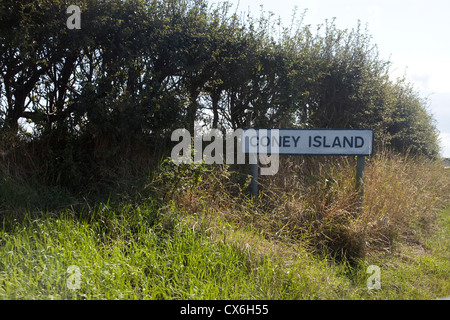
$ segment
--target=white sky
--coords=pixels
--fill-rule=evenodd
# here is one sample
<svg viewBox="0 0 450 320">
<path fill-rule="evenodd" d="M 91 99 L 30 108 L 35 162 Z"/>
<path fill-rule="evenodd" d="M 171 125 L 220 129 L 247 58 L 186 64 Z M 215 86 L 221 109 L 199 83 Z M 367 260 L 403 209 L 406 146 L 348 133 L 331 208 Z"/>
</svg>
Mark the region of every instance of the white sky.
<svg viewBox="0 0 450 320">
<path fill-rule="evenodd" d="M 298 17 L 307 8 L 303 23 L 314 27 L 328 19 L 336 18 L 335 22 L 338 28 L 343 29 L 355 28 L 359 19 L 363 27 L 367 24 L 369 34 L 373 36 L 373 43 L 377 45 L 381 59 L 389 60 L 393 63 L 391 68 L 393 77 L 402 76 L 405 72 L 409 80 L 414 83 L 422 97 L 428 97 L 430 101 L 430 110 L 437 122 L 437 127 L 441 134 L 442 150 L 441 154 L 445 157 L 450 157 L 450 45 L 448 33 L 450 29 L 450 1 L 444 0 L 313 0 L 228 0 L 233 6 L 233 12 L 237 9 L 238 13 L 250 11 L 254 17 L 259 17 L 262 4 L 264 11 L 270 11 L 275 14 L 274 18 L 280 16 L 284 26 L 289 26 L 295 6 Z M 211 0 L 210 3 L 221 2 Z"/>
</svg>

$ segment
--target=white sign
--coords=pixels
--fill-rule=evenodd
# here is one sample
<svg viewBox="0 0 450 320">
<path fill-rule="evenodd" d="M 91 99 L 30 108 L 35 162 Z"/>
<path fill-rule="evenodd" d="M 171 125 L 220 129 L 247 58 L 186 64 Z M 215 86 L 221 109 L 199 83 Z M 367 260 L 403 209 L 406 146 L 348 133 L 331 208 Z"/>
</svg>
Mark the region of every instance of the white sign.
<svg viewBox="0 0 450 320">
<path fill-rule="evenodd" d="M 355 156 L 370 156 L 373 152 L 373 145 L 374 135 L 372 130 L 368 129 L 244 129 L 242 137 L 242 152 L 248 154 L 258 154 L 262 153 L 267 154 L 294 155 L 318 155 Z"/>
</svg>

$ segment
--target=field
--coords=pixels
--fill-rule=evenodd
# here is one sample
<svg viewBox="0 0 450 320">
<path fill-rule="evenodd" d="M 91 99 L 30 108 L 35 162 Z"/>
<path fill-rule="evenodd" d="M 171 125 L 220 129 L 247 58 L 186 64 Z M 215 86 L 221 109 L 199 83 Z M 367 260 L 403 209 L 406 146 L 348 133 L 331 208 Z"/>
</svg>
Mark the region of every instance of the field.
<svg viewBox="0 0 450 320">
<path fill-rule="evenodd" d="M 440 163 L 391 155 L 384 153 L 368 160 L 365 173 L 365 191 L 362 203 L 354 189 L 354 160 L 333 160 L 308 163 L 286 159 L 281 174 L 262 181 L 260 198 L 252 202 L 245 193 L 245 182 L 238 184 L 233 172 L 226 167 L 216 168 L 204 165 L 193 167 L 176 167 L 168 161 L 161 162 L 160 171 L 148 175 L 130 196 L 121 188 L 120 197 L 110 195 L 103 200 L 77 197 L 52 187 L 39 188 L 18 175 L 3 177 L 1 211 L 3 222 L 0 234 L 0 299 L 7 299 L 294 299 L 433 299 L 450 296 L 450 239 L 449 174 Z M 370 265 L 379 267 L 379 288 L 367 288 L 375 274 L 367 273 Z"/>
</svg>

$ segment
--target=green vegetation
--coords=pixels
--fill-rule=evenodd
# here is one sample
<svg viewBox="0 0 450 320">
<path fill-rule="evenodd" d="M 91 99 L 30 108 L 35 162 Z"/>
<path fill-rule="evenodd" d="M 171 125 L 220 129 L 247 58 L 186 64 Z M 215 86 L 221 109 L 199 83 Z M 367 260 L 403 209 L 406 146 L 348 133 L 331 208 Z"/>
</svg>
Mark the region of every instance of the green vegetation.
<svg viewBox="0 0 450 320">
<path fill-rule="evenodd" d="M 312 270 L 317 278 L 304 279 L 298 274 L 299 264 L 303 262 L 313 263 L 313 259 L 305 257 L 296 261 L 294 266 L 281 267 L 282 261 L 243 249 L 229 243 L 215 242 L 200 231 L 183 221 L 169 227 L 160 222 L 152 227 L 149 223 L 149 212 L 138 207 L 130 213 L 130 209 L 119 205 L 116 209 L 120 217 L 114 216 L 110 208 L 97 209 L 105 215 L 103 219 L 95 222 L 79 221 L 69 214 L 57 217 L 29 221 L 16 229 L 13 235 L 2 234 L 2 282 L 1 297 L 16 299 L 149 299 L 286 299 L 308 297 L 319 297 L 325 293 L 315 292 L 310 285 L 315 283 L 316 290 L 326 276 L 319 273 L 335 273 L 327 264 L 319 264 Z M 80 290 L 69 290 L 65 284 L 69 276 L 65 271 L 70 264 L 80 266 L 82 277 Z M 336 279 L 333 286 L 338 288 L 340 279 Z M 124 217 L 124 211 L 128 211 L 131 217 Z M 135 225 L 126 220 L 135 220 Z M 175 211 L 167 214 L 178 215 Z"/>
<path fill-rule="evenodd" d="M 404 79 L 389 79 L 389 62 L 381 60 L 369 36 L 357 26 L 352 30 L 339 30 L 329 20 L 315 30 L 294 19 L 290 27 L 281 27 L 264 12 L 259 19 L 232 14 L 227 3 L 212 8 L 204 0 L 141 0 L 79 1 L 83 21 L 79 30 L 66 29 L 68 1 L 25 1 L 3 0 L 0 7 L 0 299 L 431 299 L 449 295 L 450 192 L 449 173 L 438 159 L 437 133 L 426 103 Z M 246 166 L 210 165 L 176 165 L 167 159 L 172 147 L 171 134 L 178 127 L 193 130 L 195 121 L 223 131 L 244 127 L 293 128 L 369 128 L 375 131 L 375 154 L 366 161 L 363 201 L 355 190 L 355 159 L 336 157 L 281 157 L 280 171 L 274 176 L 261 177 L 260 195 L 255 201 L 248 198 L 248 173 Z M 368 265 L 381 267 L 381 290 L 367 290 Z M 70 289 L 74 275 L 66 272 L 71 265 L 80 268 L 80 289 Z"/>
<path fill-rule="evenodd" d="M 446 296 L 450 293 L 449 280 L 449 242 L 450 232 L 448 214 L 442 216 L 446 223 L 440 234 L 428 240 L 425 247 L 413 246 L 400 247 L 394 255 L 379 255 L 365 259 L 356 267 L 311 255 L 302 246 L 285 245 L 261 239 L 254 231 L 240 229 L 230 224 L 219 226 L 224 238 L 229 237 L 234 239 L 222 241 L 213 238 L 187 218 L 168 229 L 162 220 L 151 226 L 149 216 L 152 210 L 137 208 L 131 211 L 129 206 L 119 206 L 112 208 L 106 205 L 92 212 L 101 217 L 94 222 L 76 218 L 70 213 L 36 219 L 28 217 L 24 223 L 15 225 L 14 230 L 1 233 L 1 276 L 0 298 L 5 299 L 374 299 L 431 299 Z M 369 291 L 366 286 L 368 275 L 365 271 L 369 264 L 380 264 L 382 290 Z M 66 271 L 69 265 L 80 266 L 81 275 L 80 290 L 69 290 L 65 282 L 70 278 Z M 275 249 L 284 252 L 276 254 Z"/>
<path fill-rule="evenodd" d="M 441 176 L 445 169 L 431 161 L 407 160 L 385 155 L 372 159 L 367 169 L 366 196 L 361 209 L 347 192 L 346 180 L 352 180 L 345 172 L 352 163 L 328 163 L 329 167 L 310 176 L 318 181 L 308 190 L 264 192 L 255 204 L 243 194 L 233 195 L 238 187 L 232 183 L 232 174 L 224 168 L 218 171 L 208 166 L 178 168 L 166 161 L 161 164 L 159 172 L 148 177 L 148 184 L 139 191 L 140 198 L 133 201 L 106 202 L 65 205 L 66 209 L 43 212 L 39 210 L 20 209 L 8 198 L 1 199 L 16 210 L 1 210 L 4 217 L 0 240 L 0 298 L 5 299 L 433 299 L 449 295 L 450 210 L 439 210 L 448 200 L 448 176 Z M 381 290 L 368 290 L 366 268 L 372 264 L 381 267 Z M 81 275 L 79 289 L 69 289 L 67 268 L 72 265 L 79 266 Z M 326 186 L 321 175 L 333 176 L 334 185 Z M 293 165 L 291 174 L 302 172 L 301 165 Z M 180 180 L 172 179 L 175 168 L 180 171 Z"/>
<path fill-rule="evenodd" d="M 302 16 L 294 18 L 290 26 L 281 26 L 265 12 L 257 19 L 251 16 L 239 18 L 226 2 L 212 7 L 204 0 L 138 0 L 78 1 L 83 21 L 80 29 L 69 30 L 66 26 L 68 1 L 29 0 L 25 1 L 5 0 L 0 5 L 0 152 L 9 151 L 15 162 L 25 162 L 27 168 L 43 182 L 79 190 L 100 182 L 113 181 L 121 176 L 118 168 L 131 164 L 136 171 L 156 164 L 161 156 L 169 155 L 173 142 L 169 140 L 174 129 L 187 128 L 192 135 L 195 121 L 223 131 L 245 127 L 302 128 L 368 128 L 374 130 L 377 146 L 389 147 L 396 151 L 438 157 L 437 131 L 424 99 L 404 79 L 390 80 L 390 62 L 381 59 L 375 44 L 371 43 L 371 37 L 357 24 L 353 30 L 339 30 L 331 20 L 317 27 L 302 24 Z"/>
</svg>

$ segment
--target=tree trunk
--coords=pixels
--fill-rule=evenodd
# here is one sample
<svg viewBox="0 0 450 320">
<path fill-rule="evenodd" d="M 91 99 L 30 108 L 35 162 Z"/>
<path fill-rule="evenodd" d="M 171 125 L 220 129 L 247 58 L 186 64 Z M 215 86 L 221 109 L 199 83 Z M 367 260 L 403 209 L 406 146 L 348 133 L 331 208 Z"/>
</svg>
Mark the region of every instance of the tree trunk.
<svg viewBox="0 0 450 320">
<path fill-rule="evenodd" d="M 213 122 L 212 127 L 215 129 L 219 128 L 218 127 L 219 115 L 218 110 L 218 106 L 220 98 L 220 89 L 215 89 L 212 94 L 211 98 L 212 98 L 213 119 Z"/>
<path fill-rule="evenodd" d="M 195 136 L 195 132 L 194 131 L 196 116 L 198 108 L 197 97 L 198 99 L 199 91 L 195 90 L 190 93 L 190 100 L 187 112 L 187 121 L 188 131 L 192 134 L 190 135 Z"/>
</svg>

